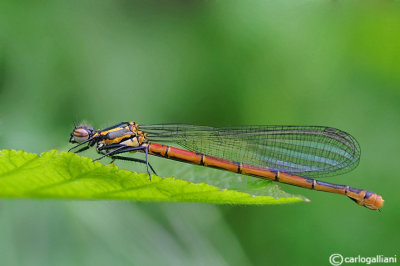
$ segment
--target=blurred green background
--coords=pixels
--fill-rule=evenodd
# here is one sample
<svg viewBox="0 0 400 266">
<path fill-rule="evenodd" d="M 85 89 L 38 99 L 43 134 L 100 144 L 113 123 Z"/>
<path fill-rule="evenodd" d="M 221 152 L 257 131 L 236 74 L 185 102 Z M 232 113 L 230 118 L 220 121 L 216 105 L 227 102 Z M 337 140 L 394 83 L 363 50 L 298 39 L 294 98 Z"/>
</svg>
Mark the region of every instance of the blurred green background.
<svg viewBox="0 0 400 266">
<path fill-rule="evenodd" d="M 98 128 L 129 120 L 144 124 L 175 122 L 218 126 L 260 124 L 327 125 L 345 130 L 355 136 L 361 144 L 362 155 L 359 167 L 349 174 L 325 179 L 331 182 L 364 188 L 381 194 L 386 201 L 383 212 L 374 212 L 357 206 L 345 197 L 278 184 L 286 191 L 307 196 L 312 202 L 275 206 L 219 206 L 207 204 L 157 203 L 142 203 L 113 201 L 0 200 L 0 264 L 5 265 L 329 265 L 328 258 L 333 253 L 351 256 L 399 255 L 399 201 L 400 63 L 400 11 L 398 2 L 382 1 L 251 1 L 174 1 L 150 2 L 118 0 L 114 1 L 1 1 L 0 6 L 0 148 L 19 149 L 37 153 L 56 148 L 66 150 L 70 147 L 67 142 L 74 121 L 88 121 Z M 181 163 L 170 161 L 169 165 L 183 176 Z M 161 173 L 166 176 L 175 174 L 173 170 Z"/>
</svg>

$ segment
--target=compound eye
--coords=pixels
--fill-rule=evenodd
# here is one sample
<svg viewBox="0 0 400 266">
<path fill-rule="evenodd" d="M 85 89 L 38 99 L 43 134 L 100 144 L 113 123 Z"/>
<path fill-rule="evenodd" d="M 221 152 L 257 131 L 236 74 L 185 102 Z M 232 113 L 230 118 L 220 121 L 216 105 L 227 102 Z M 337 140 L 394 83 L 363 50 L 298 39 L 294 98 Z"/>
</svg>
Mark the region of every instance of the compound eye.
<svg viewBox="0 0 400 266">
<path fill-rule="evenodd" d="M 93 128 L 89 126 L 85 125 L 81 125 L 77 127 L 76 127 L 71 134 L 70 142 L 73 143 L 80 143 L 85 141 L 89 139 L 91 136 L 93 132 Z"/>
</svg>

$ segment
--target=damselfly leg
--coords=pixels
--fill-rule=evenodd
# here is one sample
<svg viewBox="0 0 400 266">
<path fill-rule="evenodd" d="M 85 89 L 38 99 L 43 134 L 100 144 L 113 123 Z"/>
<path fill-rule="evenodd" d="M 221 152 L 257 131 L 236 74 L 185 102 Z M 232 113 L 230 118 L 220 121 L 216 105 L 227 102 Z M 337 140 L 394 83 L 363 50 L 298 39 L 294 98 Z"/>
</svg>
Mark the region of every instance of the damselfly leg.
<svg viewBox="0 0 400 266">
<path fill-rule="evenodd" d="M 158 175 L 155 171 L 151 164 L 149 163 L 147 159 L 145 160 L 129 157 L 121 156 L 111 156 L 111 157 L 113 160 L 117 159 L 115 160 L 120 160 L 131 161 L 145 164 L 147 165 L 148 163 L 148 166 L 155 175 Z"/>
<path fill-rule="evenodd" d="M 105 153 L 100 157 L 94 160 L 95 161 L 101 160 L 102 158 L 106 157 L 110 157 L 113 159 L 121 159 L 125 160 L 138 162 L 146 164 L 147 172 L 151 181 L 151 174 L 149 168 L 157 175 L 153 168 L 150 164 L 148 160 L 148 147 L 147 145 L 143 145 L 138 147 L 132 147 L 121 144 L 111 144 L 109 145 L 103 146 L 97 149 L 100 153 L 102 150 L 115 149 L 113 150 Z M 144 160 L 133 158 L 120 156 L 116 156 L 114 155 L 133 151 L 139 151 L 137 150 L 141 150 L 145 151 L 146 159 Z"/>
<path fill-rule="evenodd" d="M 75 153 L 79 153 L 88 149 L 89 149 L 89 145 L 87 146 L 85 146 L 76 151 L 75 152 Z"/>
</svg>

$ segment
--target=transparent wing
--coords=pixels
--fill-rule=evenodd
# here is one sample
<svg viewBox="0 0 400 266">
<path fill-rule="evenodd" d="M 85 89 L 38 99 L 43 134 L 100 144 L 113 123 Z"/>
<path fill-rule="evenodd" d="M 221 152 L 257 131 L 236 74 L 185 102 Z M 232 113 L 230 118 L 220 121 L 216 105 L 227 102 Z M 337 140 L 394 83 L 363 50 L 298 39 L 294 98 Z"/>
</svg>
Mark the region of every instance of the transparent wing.
<svg viewBox="0 0 400 266">
<path fill-rule="evenodd" d="M 162 124 L 156 125 L 141 126 L 142 130 L 148 134 L 150 141 L 163 144 L 175 143 L 191 151 L 261 167 L 268 168 L 274 171 L 279 171 L 309 177 L 320 177 L 341 174 L 353 170 L 358 164 L 360 156 L 360 148 L 358 143 L 352 136 L 347 133 L 335 128 L 318 126 L 249 126 L 216 128 L 183 124 Z"/>
</svg>

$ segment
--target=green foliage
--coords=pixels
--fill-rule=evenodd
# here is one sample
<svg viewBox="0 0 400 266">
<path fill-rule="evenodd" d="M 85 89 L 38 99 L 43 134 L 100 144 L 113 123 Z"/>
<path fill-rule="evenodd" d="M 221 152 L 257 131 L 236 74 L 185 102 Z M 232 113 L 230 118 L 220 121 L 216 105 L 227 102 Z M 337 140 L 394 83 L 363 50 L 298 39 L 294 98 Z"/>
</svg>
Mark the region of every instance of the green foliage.
<svg viewBox="0 0 400 266">
<path fill-rule="evenodd" d="M 0 154 L 0 197 L 35 198 L 58 198 L 81 199 L 118 199 L 142 201 L 202 202 L 224 204 L 277 204 L 297 202 L 305 199 L 284 193 L 279 197 L 268 195 L 253 195 L 233 190 L 223 189 L 204 183 L 195 184 L 187 181 L 173 178 L 162 178 L 153 174 L 151 181 L 146 173 L 136 173 L 119 169 L 114 164 L 104 165 L 98 162 L 93 162 L 90 158 L 79 156 L 73 153 L 59 152 L 52 150 L 39 155 L 22 151 L 2 150 Z M 272 182 L 266 182 L 266 186 L 272 186 Z"/>
</svg>

